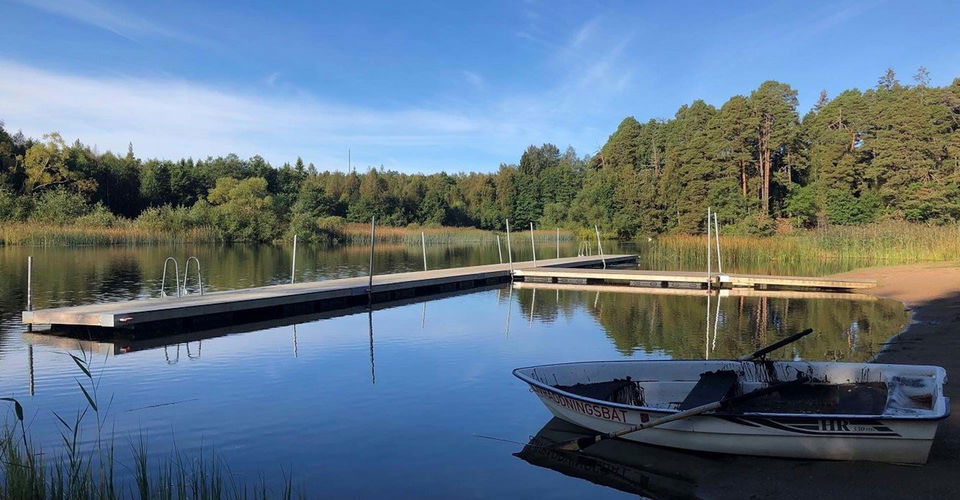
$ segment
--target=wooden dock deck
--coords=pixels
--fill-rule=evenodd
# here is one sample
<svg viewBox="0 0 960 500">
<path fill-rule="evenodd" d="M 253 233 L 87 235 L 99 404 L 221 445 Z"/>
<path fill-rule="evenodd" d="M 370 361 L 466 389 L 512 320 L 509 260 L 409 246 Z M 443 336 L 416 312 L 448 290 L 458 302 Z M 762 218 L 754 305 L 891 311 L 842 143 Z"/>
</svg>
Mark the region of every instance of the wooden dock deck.
<svg viewBox="0 0 960 500">
<path fill-rule="evenodd" d="M 748 288 L 759 289 L 848 291 L 875 287 L 877 283 L 873 280 L 836 279 L 816 277 L 752 275 L 746 274 L 709 274 L 702 272 L 633 270 L 629 269 L 566 269 L 535 267 L 515 270 L 515 277 L 526 281 L 550 283 L 593 285 L 609 284 L 659 288 L 706 288 L 709 284 L 710 288 Z"/>
<path fill-rule="evenodd" d="M 304 314 L 365 304 L 370 300 L 374 303 L 464 289 L 510 281 L 511 264 L 493 264 L 426 271 L 374 275 L 372 290 L 368 290 L 368 276 L 351 278 L 268 286 L 191 295 L 183 297 L 156 298 L 29 311 L 22 312 L 22 322 L 65 328 L 78 327 L 127 328 L 151 325 L 155 326 L 178 322 L 185 327 L 196 327 L 205 323 L 221 323 L 229 320 L 250 321 L 266 310 L 281 308 L 288 315 Z M 563 258 L 512 263 L 514 272 L 528 268 L 549 269 L 596 266 L 636 263 L 636 255 L 611 255 Z"/>
</svg>

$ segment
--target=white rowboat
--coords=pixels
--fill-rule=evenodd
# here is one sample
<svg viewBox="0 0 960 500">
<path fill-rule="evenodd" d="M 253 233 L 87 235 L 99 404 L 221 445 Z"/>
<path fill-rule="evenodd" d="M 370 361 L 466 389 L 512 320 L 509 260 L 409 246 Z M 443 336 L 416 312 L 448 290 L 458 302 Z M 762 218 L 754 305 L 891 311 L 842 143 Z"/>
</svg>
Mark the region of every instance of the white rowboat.
<svg viewBox="0 0 960 500">
<path fill-rule="evenodd" d="M 703 403 L 754 391 L 776 383 L 807 377 L 809 382 L 714 412 L 702 414 L 624 435 L 622 439 L 683 449 L 749 455 L 925 464 L 939 421 L 949 415 L 949 400 L 942 394 L 947 375 L 942 367 L 886 364 L 785 361 L 698 360 L 694 361 L 611 361 L 556 364 L 519 368 L 512 373 L 526 383 L 556 417 L 603 434 L 622 431 Z M 729 388 L 716 383 L 718 378 L 729 381 Z M 719 388 L 721 395 L 709 396 Z"/>
</svg>

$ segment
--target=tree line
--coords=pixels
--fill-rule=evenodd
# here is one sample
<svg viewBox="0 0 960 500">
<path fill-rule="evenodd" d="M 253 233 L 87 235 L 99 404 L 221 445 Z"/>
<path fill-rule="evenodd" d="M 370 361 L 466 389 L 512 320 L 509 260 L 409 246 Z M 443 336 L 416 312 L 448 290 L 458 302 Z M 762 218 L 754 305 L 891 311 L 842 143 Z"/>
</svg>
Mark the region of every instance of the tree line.
<svg viewBox="0 0 960 500">
<path fill-rule="evenodd" d="M 551 144 L 527 147 L 516 164 L 501 164 L 494 173 L 406 174 L 374 167 L 362 172 L 321 171 L 299 159 L 276 168 L 258 156 L 243 160 L 235 155 L 173 161 L 136 158 L 131 145 L 126 155 L 100 153 L 78 141 L 69 144 L 56 132 L 37 140 L 7 132 L 0 123 L 0 221 L 96 225 L 134 223 L 150 229 L 178 231 L 198 227 L 216 227 L 226 240 L 265 241 L 296 233 L 303 239 L 330 240 L 344 222 L 368 222 L 373 215 L 388 225 L 445 225 L 500 229 L 507 217 L 518 226 L 599 227 L 621 238 L 669 232 L 700 233 L 708 206 L 713 207 L 730 232 L 770 235 L 780 224 L 808 228 L 829 224 L 852 225 L 890 219 L 943 224 L 960 220 L 960 77 L 946 87 L 931 87 L 928 72 L 921 66 L 910 84 L 901 83 L 892 69 L 882 75 L 874 88 L 846 90 L 832 98 L 822 91 L 815 106 L 801 118 L 796 91 L 784 82 L 766 81 L 748 95 L 733 96 L 718 108 L 701 100 L 682 106 L 671 119 L 654 119 L 641 123 L 632 117 L 625 118 L 596 154 L 580 156 L 571 147 L 563 151 Z"/>
</svg>

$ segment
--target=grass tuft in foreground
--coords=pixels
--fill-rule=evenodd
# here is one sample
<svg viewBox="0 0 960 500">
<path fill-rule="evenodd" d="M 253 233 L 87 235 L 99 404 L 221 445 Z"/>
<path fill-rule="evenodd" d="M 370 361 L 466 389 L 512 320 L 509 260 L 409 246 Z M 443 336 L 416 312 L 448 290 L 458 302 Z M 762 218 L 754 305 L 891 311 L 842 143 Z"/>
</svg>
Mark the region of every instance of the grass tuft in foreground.
<svg viewBox="0 0 960 500">
<path fill-rule="evenodd" d="M 84 351 L 81 356 L 70 355 L 82 374 L 77 380 L 78 390 L 83 394 L 86 405 L 69 419 L 53 412 L 59 424 L 62 450 L 48 460 L 44 452 L 34 445 L 24 420 L 24 408 L 15 398 L 0 398 L 13 406 L 14 422 L 7 421 L 0 432 L 0 498 L 73 499 L 106 499 L 131 498 L 168 500 L 179 499 L 205 500 L 263 498 L 292 498 L 294 494 L 292 476 L 284 472 L 281 491 L 271 491 L 263 478 L 255 484 L 245 483 L 232 474 L 222 460 L 213 452 L 206 454 L 201 450 L 197 458 L 191 459 L 176 451 L 169 457 L 151 458 L 143 434 L 132 446 L 130 463 L 117 461 L 113 438 L 105 439 L 104 432 L 111 400 L 103 404 L 98 396 L 99 378 L 93 375 L 92 358 Z M 118 466 L 130 472 L 131 480 L 118 480 L 115 473 Z M 87 441 L 82 432 L 91 425 L 95 428 L 95 437 Z"/>
</svg>

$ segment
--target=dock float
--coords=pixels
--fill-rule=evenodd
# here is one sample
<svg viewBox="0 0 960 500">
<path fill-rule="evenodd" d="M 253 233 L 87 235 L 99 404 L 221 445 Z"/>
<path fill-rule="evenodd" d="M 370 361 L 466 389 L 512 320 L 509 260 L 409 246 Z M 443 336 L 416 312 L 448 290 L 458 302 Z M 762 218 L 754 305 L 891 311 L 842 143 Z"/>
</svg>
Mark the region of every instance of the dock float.
<svg viewBox="0 0 960 500">
<path fill-rule="evenodd" d="M 707 274 L 703 272 L 634 270 L 630 269 L 566 269 L 539 267 L 526 267 L 513 272 L 517 280 L 545 283 L 575 284 L 584 285 L 623 285 L 639 287 L 666 288 L 751 288 L 761 290 L 806 290 L 847 291 L 871 288 L 876 286 L 876 280 L 858 280 L 815 277 L 757 275 L 747 274 Z"/>
<path fill-rule="evenodd" d="M 170 325 L 187 328 L 233 321 L 244 322 L 255 320 L 266 311 L 275 314 L 278 307 L 284 315 L 297 315 L 349 307 L 479 287 L 511 281 L 511 274 L 528 268 L 547 269 L 634 264 L 637 255 L 607 255 L 564 258 L 422 271 L 375 275 L 369 287 L 369 276 L 268 286 L 191 295 L 180 297 L 154 298 L 28 311 L 22 311 L 23 324 L 48 325 L 63 330 L 93 328 L 130 328 L 145 329 L 166 327 Z"/>
</svg>

